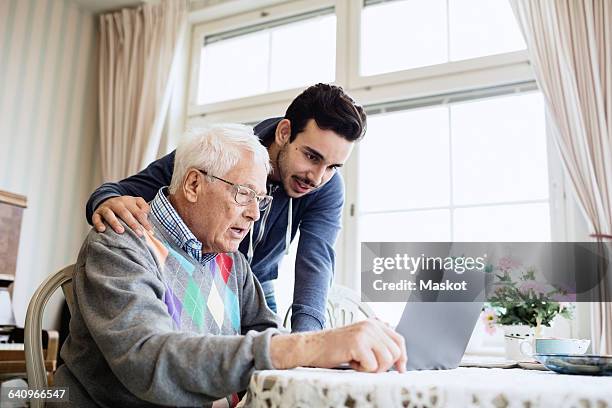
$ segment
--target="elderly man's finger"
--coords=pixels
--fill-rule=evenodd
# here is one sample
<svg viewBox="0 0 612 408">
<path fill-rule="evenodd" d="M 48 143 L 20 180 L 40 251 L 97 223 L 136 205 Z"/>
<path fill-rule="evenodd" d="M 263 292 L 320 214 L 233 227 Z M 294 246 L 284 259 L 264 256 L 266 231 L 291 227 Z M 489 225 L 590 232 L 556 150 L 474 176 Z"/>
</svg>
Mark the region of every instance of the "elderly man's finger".
<svg viewBox="0 0 612 408">
<path fill-rule="evenodd" d="M 97 212 L 93 214 L 92 218 L 92 222 L 96 231 L 100 232 L 104 232 L 106 229 L 106 227 L 103 222 L 101 216 Z"/>
<path fill-rule="evenodd" d="M 391 356 L 391 360 L 388 368 L 402 357 L 402 349 L 393 338 L 389 336 L 385 336 L 384 342 L 381 342 L 381 346 L 385 346 L 387 350 Z"/>
<path fill-rule="evenodd" d="M 400 343 L 401 353 L 400 359 L 396 362 L 396 369 L 401 373 L 402 373 L 406 372 L 407 356 L 406 344 L 405 340 L 403 336 L 399 335 L 400 339 Z"/>
<path fill-rule="evenodd" d="M 406 346 L 404 337 L 388 326 L 383 326 L 386 333 L 395 343 L 399 348 L 399 355 L 395 362 L 396 369 L 400 372 L 405 372 L 406 363 L 407 361 L 407 357 Z"/>
<path fill-rule="evenodd" d="M 403 347 L 402 355 L 399 360 L 396 361 L 395 366 L 396 370 L 401 373 L 405 373 L 406 371 L 406 365 L 408 360 L 407 358 L 407 354 L 405 346 L 405 344 L 403 344 L 402 349 Z"/>
<path fill-rule="evenodd" d="M 392 358 L 390 364 L 396 362 L 401 356 L 401 348 L 397 340 L 398 335 L 391 329 L 384 324 L 384 322 L 378 321 L 375 327 L 376 331 L 376 344 L 381 347 L 385 347 L 390 354 Z"/>
<path fill-rule="evenodd" d="M 377 367 L 376 372 L 385 372 L 394 364 L 395 360 L 391 351 L 387 346 L 387 345 L 381 342 L 374 345 L 373 347 L 373 351 L 377 361 Z"/>
<path fill-rule="evenodd" d="M 378 369 L 378 364 L 376 356 L 371 347 L 365 346 L 359 348 L 357 354 L 354 359 L 358 364 L 357 369 L 359 371 L 373 372 Z"/>
<path fill-rule="evenodd" d="M 382 325 L 384 326 L 380 326 L 381 328 L 387 336 L 393 340 L 397 346 L 399 346 L 405 343 L 403 336 L 402 336 L 394 330 L 394 329 L 387 325 Z"/>
</svg>

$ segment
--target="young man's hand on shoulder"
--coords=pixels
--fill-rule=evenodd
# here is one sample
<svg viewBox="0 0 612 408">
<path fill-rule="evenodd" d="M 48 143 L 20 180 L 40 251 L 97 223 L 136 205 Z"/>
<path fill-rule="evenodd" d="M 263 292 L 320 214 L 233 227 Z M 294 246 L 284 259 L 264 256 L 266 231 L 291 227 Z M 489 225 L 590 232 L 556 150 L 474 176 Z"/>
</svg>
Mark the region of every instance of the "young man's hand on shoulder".
<svg viewBox="0 0 612 408">
<path fill-rule="evenodd" d="M 120 234 L 124 232 L 124 228 L 119 221 L 118 218 L 122 220 L 141 237 L 143 228 L 151 231 L 151 226 L 148 220 L 148 215 L 150 208 L 147 202 L 142 197 L 122 196 L 117 196 L 105 200 L 94 212 L 92 219 L 93 225 L 98 232 L 104 232 L 106 228 L 105 222 L 109 224 L 114 231 Z"/>
</svg>

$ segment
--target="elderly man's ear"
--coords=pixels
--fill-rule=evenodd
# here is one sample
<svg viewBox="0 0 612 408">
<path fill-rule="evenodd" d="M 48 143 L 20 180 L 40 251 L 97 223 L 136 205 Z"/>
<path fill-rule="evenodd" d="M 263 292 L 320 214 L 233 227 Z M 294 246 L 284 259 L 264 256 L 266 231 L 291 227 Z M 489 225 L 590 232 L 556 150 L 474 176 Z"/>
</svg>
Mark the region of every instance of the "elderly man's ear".
<svg viewBox="0 0 612 408">
<path fill-rule="evenodd" d="M 182 186 L 183 194 L 185 198 L 188 202 L 195 203 L 198 201 L 198 194 L 203 187 L 204 179 L 205 176 L 198 171 L 192 168 L 187 174 L 185 178 Z"/>
</svg>

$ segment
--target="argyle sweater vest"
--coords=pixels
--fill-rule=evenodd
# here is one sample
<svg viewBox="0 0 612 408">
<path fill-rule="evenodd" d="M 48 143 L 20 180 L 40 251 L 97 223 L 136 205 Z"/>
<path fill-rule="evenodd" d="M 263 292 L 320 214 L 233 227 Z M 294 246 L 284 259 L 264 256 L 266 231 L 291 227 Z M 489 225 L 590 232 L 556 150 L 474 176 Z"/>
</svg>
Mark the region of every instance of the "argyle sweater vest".
<svg viewBox="0 0 612 408">
<path fill-rule="evenodd" d="M 150 216 L 153 232 L 145 232 L 145 238 L 158 263 L 160 276 L 166 289 L 163 299 L 173 320 L 175 330 L 202 334 L 227 335 L 241 334 L 240 309 L 237 275 L 234 271 L 234 254 L 219 253 L 216 257 L 203 265 L 190 256 L 175 243 L 160 224 Z M 239 401 L 237 393 L 213 402 L 213 407 L 235 407 Z"/>
</svg>

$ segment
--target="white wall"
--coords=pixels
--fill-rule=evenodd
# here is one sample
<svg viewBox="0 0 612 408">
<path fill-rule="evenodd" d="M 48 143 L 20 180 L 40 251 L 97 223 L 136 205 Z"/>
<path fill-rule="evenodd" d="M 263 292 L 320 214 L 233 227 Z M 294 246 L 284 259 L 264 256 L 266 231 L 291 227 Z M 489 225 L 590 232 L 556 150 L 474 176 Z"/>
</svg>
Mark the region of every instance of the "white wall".
<svg viewBox="0 0 612 408">
<path fill-rule="evenodd" d="M 96 90 L 97 82 L 96 20 L 90 12 L 83 11 L 74 3 L 64 0 L 0 0 L 0 189 L 26 195 L 28 200 L 22 226 L 13 303 L 18 324 L 23 325 L 28 301 L 35 289 L 46 276 L 76 260 L 78 250 L 88 228 L 84 216 L 84 206 L 90 192 L 99 179 Z"/>
</svg>

